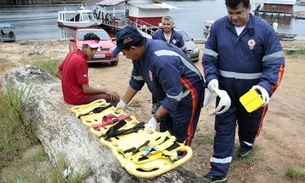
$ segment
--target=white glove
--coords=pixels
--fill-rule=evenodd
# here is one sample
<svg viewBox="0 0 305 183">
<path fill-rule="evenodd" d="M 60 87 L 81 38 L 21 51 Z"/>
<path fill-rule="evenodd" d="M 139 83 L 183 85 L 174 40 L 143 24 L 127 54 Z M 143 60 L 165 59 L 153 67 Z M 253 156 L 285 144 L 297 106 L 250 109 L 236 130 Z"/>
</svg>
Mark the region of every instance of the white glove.
<svg viewBox="0 0 305 183">
<path fill-rule="evenodd" d="M 115 109 L 116 111 L 116 109 L 120 109 L 125 110 L 125 109 L 127 105 L 128 104 L 125 104 L 121 99 L 120 101 L 117 105 Z"/>
<path fill-rule="evenodd" d="M 157 124 L 157 122 L 155 118 L 153 117 L 147 122 L 149 123 L 145 124 L 145 126 L 144 130 L 146 130 L 150 128 L 153 130 L 156 130 Z"/>
<path fill-rule="evenodd" d="M 217 90 L 219 88 L 219 84 L 217 79 L 212 79 L 208 84 L 208 88 L 212 93 L 216 91 L 214 90 Z"/>
<path fill-rule="evenodd" d="M 251 88 L 254 89 L 255 89 L 259 91 L 264 102 L 264 105 L 263 106 L 267 105 L 269 103 L 270 99 L 268 91 L 264 88 L 258 85 L 255 85 Z"/>
</svg>

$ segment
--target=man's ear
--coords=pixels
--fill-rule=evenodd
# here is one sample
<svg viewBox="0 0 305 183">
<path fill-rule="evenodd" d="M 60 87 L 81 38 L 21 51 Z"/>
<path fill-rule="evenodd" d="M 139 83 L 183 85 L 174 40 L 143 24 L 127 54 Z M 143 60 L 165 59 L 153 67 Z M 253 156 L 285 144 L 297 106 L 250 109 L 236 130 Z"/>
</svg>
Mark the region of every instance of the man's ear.
<svg viewBox="0 0 305 183">
<path fill-rule="evenodd" d="M 136 46 L 132 46 L 131 45 L 130 50 L 135 50 L 136 48 Z"/>
<path fill-rule="evenodd" d="M 83 44 L 82 46 L 82 50 L 85 50 L 88 46 L 89 45 Z"/>
</svg>

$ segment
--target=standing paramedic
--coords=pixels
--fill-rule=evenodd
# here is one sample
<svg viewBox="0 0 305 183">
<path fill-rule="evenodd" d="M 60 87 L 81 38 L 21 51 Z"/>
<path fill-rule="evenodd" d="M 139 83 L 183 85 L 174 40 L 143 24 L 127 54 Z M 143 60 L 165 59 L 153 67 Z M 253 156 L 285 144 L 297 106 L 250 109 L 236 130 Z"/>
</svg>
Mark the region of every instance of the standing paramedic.
<svg viewBox="0 0 305 183">
<path fill-rule="evenodd" d="M 94 88 L 89 85 L 87 58 L 92 58 L 100 46 L 99 44 L 100 38 L 96 34 L 92 33 L 87 33 L 84 37 L 84 42 L 80 51 L 79 49 L 71 52 L 70 51 L 64 60 L 59 66 L 56 75 L 61 80 L 63 96 L 66 103 L 75 105 L 86 104 L 98 99 L 104 99 L 108 102 L 115 106 L 120 100 L 120 96 L 115 92 L 110 91 L 105 89 L 98 88 Z"/>
<path fill-rule="evenodd" d="M 161 24 L 162 22 L 162 28 L 157 31 L 153 33 L 152 38 L 165 41 L 166 43 L 174 45 L 181 49 L 186 55 L 187 53 L 186 47 L 182 36 L 179 32 L 178 32 L 174 30 L 174 24 L 173 20 L 171 16 L 164 16 L 162 19 Z M 154 96 L 152 96 L 152 111 L 151 109 L 152 114 L 154 114 L 158 108 L 160 104 Z"/>
<path fill-rule="evenodd" d="M 225 0 L 228 15 L 215 21 L 211 27 L 210 34 L 205 45 L 205 50 L 202 63 L 209 91 L 214 92 L 218 89 L 226 91 L 230 97 L 231 101 L 231 106 L 226 112 L 215 116 L 215 126 L 216 134 L 214 140 L 213 156 L 210 159 L 211 169 L 204 177 L 212 182 L 226 182 L 228 170 L 233 157 L 236 128 L 238 124 L 239 149 L 237 151 L 237 157 L 246 157 L 254 145 L 255 139 L 259 134 L 264 117 L 267 111 L 270 98 L 280 84 L 283 75 L 285 62 L 282 48 L 277 35 L 270 24 L 263 20 L 251 14 L 251 6 L 249 0 Z M 239 102 L 239 98 L 248 91 L 253 88 L 259 91 L 264 102 L 263 106 L 255 111 L 250 113 L 247 112 L 243 105 Z M 215 101 L 219 104 L 219 98 Z"/>
<path fill-rule="evenodd" d="M 128 88 L 121 100 L 118 104 L 116 108 L 125 109 L 127 105 L 136 94 L 146 84 L 149 90 L 161 103 L 160 107 L 146 125 L 144 129 L 152 128 L 154 131 L 157 127 L 157 124 L 160 123 L 160 132 L 169 131 L 176 137 L 179 142 L 185 142 L 186 145 L 190 145 L 195 132 L 203 103 L 204 93 L 204 82 L 201 73 L 182 51 L 178 48 L 163 41 L 144 38 L 140 32 L 135 27 L 127 26 L 118 32 L 116 40 L 117 46 L 113 53 L 118 54 L 121 50 L 127 58 L 132 60 L 133 67 Z"/>
</svg>

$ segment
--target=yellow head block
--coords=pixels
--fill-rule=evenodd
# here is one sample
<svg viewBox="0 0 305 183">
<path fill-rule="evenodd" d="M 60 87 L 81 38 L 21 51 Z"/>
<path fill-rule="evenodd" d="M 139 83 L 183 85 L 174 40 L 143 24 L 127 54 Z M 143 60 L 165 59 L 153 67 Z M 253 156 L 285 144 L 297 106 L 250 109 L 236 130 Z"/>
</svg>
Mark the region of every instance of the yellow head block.
<svg viewBox="0 0 305 183">
<path fill-rule="evenodd" d="M 264 103 L 264 101 L 262 99 L 260 94 L 254 89 L 250 89 L 249 91 L 242 96 L 241 96 L 239 100 L 243 106 L 244 106 L 247 111 L 248 112 L 250 113 L 256 110 L 261 107 Z"/>
</svg>

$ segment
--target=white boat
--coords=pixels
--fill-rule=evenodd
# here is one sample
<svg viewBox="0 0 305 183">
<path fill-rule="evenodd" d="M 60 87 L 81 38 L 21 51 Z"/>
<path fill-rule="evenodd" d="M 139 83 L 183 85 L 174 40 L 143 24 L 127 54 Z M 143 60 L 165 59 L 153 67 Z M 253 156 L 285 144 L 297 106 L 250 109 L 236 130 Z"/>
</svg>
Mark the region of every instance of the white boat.
<svg viewBox="0 0 305 183">
<path fill-rule="evenodd" d="M 81 28 L 94 27 L 98 27 L 102 22 L 96 19 L 95 15 L 94 15 L 93 11 L 88 9 L 82 5 L 81 4 L 80 9 L 76 10 L 68 10 L 58 11 L 58 26 L 63 26 L 73 28 Z"/>
<path fill-rule="evenodd" d="M 296 5 L 301 6 L 305 6 L 305 0 L 297 0 L 296 3 Z"/>
<path fill-rule="evenodd" d="M 0 42 L 15 42 L 16 40 L 16 38 L 14 32 L 13 33 L 14 27 L 9 23 L 0 23 Z"/>
</svg>

